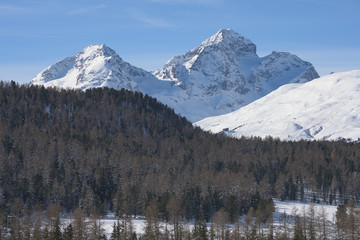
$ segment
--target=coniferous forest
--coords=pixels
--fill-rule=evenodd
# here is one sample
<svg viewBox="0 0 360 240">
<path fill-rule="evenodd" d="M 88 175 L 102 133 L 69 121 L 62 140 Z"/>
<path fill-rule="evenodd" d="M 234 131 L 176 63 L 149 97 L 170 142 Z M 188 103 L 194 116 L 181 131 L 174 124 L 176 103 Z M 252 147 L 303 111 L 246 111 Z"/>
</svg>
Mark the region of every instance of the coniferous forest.
<svg viewBox="0 0 360 240">
<path fill-rule="evenodd" d="M 360 202 L 360 143 L 313 141 L 285 142 L 270 137 L 263 139 L 254 137 L 235 139 L 220 135 L 213 135 L 193 126 L 184 118 L 175 114 L 173 110 L 142 93 L 102 88 L 92 89 L 87 91 L 56 89 L 0 82 L 0 226 L 9 228 L 9 216 L 24 220 L 33 213 L 46 211 L 52 223 L 47 234 L 56 234 L 56 213 L 74 213 L 75 219 L 84 217 L 101 216 L 112 210 L 117 216 L 146 216 L 149 221 L 168 221 L 178 226 L 179 221 L 196 220 L 195 228 L 199 235 L 204 227 L 201 223 L 227 217 L 229 223 L 235 223 L 241 215 L 262 212 L 256 216 L 266 222 L 273 210 L 272 199 L 309 201 L 348 206 Z M 64 229 L 61 238 L 43 234 L 50 239 L 82 239 L 72 236 L 65 238 L 65 233 L 70 229 Z M 22 233 L 14 240 L 37 234 L 35 226 L 31 233 Z M 114 225 L 114 239 L 137 239 L 131 234 L 126 238 L 117 238 Z M 161 239 L 156 236 L 142 239 Z M 186 239 L 179 235 L 177 239 Z"/>
</svg>

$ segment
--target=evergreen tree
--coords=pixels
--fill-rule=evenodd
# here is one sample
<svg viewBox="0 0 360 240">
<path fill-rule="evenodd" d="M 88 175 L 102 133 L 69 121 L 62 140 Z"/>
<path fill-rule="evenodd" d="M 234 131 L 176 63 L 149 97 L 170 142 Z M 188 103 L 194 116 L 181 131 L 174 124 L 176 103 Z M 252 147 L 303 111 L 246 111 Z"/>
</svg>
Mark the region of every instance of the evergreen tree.
<svg viewBox="0 0 360 240">
<path fill-rule="evenodd" d="M 206 222 L 202 221 L 196 221 L 193 228 L 192 233 L 192 239 L 207 240 L 207 231 Z"/>
<path fill-rule="evenodd" d="M 73 232 L 73 228 L 71 223 L 69 223 L 69 225 L 65 228 L 64 232 L 63 237 L 64 240 L 71 240 L 75 239 L 72 237 L 74 237 Z"/>
<path fill-rule="evenodd" d="M 209 231 L 208 235 L 209 235 L 208 239 L 211 240 L 215 240 L 216 236 L 214 223 L 212 222 L 211 222 Z"/>
<path fill-rule="evenodd" d="M 50 239 L 50 238 L 49 230 L 46 224 L 42 232 L 42 239 Z"/>
<path fill-rule="evenodd" d="M 49 234 L 51 239 L 56 240 L 62 240 L 62 235 L 60 225 L 60 219 L 58 215 L 55 220 L 54 225 L 51 229 Z"/>
<path fill-rule="evenodd" d="M 114 240 L 119 240 L 120 238 L 120 228 L 117 226 L 119 225 L 114 222 L 113 225 L 113 229 L 111 234 L 111 238 L 109 239 Z"/>
</svg>

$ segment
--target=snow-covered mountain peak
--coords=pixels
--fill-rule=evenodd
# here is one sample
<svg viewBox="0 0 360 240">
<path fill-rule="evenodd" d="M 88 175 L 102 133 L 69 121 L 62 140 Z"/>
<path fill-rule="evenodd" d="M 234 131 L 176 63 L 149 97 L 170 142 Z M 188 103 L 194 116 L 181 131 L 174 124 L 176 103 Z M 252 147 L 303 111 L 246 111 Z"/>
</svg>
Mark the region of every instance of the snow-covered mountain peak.
<svg viewBox="0 0 360 240">
<path fill-rule="evenodd" d="M 91 45 L 85 48 L 80 52 L 77 55 L 78 59 L 79 57 L 86 58 L 93 58 L 101 56 L 104 57 L 118 56 L 116 52 L 112 49 L 104 44 L 99 44 L 101 45 Z"/>
<path fill-rule="evenodd" d="M 220 29 L 217 33 L 212 36 L 204 41 L 203 40 L 202 44 L 199 46 L 204 48 L 209 47 L 215 47 L 219 44 L 223 51 L 229 51 L 234 52 L 238 55 L 247 56 L 252 55 L 256 55 L 256 46 L 253 42 L 234 31 L 230 29 Z"/>
<path fill-rule="evenodd" d="M 304 82 L 309 81 L 319 76 L 311 64 L 302 60 L 293 54 L 281 52 L 274 52 L 267 56 L 260 58 L 256 53 L 256 45 L 248 39 L 229 29 L 222 29 L 205 41 L 198 47 L 185 53 L 174 57 L 164 65 L 163 69 L 158 70 L 153 73 L 157 78 L 162 80 L 171 81 L 181 88 L 181 94 L 174 99 L 178 107 L 183 109 L 179 112 L 186 116 L 192 121 L 204 118 L 204 116 L 212 116 L 233 111 L 271 92 L 280 86 L 292 82 Z M 200 106 L 192 114 L 188 114 L 190 101 L 193 106 Z"/>
<path fill-rule="evenodd" d="M 191 85 L 191 80 L 194 79 L 191 75 L 196 72 L 209 77 L 209 80 L 215 76 L 214 72 L 218 72 L 223 76 L 215 77 L 221 81 L 222 81 L 224 77 L 229 78 L 231 74 L 240 75 L 238 69 L 231 70 L 233 66 L 237 65 L 241 58 L 246 57 L 250 57 L 259 58 L 256 54 L 256 45 L 246 38 L 230 29 L 220 29 L 218 32 L 209 38 L 202 42 L 200 46 L 189 51 L 183 55 L 179 55 L 172 58 L 165 64 L 163 69 L 158 70 L 154 72 L 154 75 L 161 80 L 172 81 L 177 85 Z M 211 84 L 211 80 L 207 82 Z"/>
<path fill-rule="evenodd" d="M 44 85 L 48 87 L 52 86 L 68 88 L 79 88 L 84 89 L 96 87 L 126 88 L 130 90 L 139 90 L 139 87 L 135 80 L 156 79 L 152 74 L 141 69 L 137 68 L 122 60 L 120 56 L 115 51 L 103 44 L 99 45 L 92 45 L 85 48 L 75 55 L 64 59 L 40 72 L 30 83 L 34 85 Z"/>
</svg>

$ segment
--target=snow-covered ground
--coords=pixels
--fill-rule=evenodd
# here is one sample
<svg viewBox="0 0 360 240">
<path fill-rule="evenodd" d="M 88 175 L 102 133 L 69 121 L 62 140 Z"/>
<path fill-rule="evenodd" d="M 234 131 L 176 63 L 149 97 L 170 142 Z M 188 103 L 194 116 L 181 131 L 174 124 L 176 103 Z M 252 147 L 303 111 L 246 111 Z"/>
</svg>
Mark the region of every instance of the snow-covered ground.
<svg viewBox="0 0 360 240">
<path fill-rule="evenodd" d="M 231 113 L 219 116 L 207 118 L 200 121 L 194 124 L 206 130 L 216 133 L 224 131 L 227 135 L 236 137 L 247 136 L 258 136 L 263 137 L 270 136 L 284 140 L 296 140 L 305 139 L 310 140 L 314 139 L 319 140 L 335 140 L 342 138 L 352 141 L 358 141 L 360 137 L 360 70 L 345 72 L 328 75 L 302 84 L 288 84 L 281 87 L 264 97 L 254 102 Z"/>
<path fill-rule="evenodd" d="M 275 210 L 274 216 L 275 220 L 278 220 L 279 216 L 284 213 L 286 213 L 286 215 L 292 216 L 296 215 L 303 216 L 303 211 L 307 212 L 309 210 L 310 204 L 311 203 L 304 203 L 295 201 L 282 201 L 274 200 L 274 203 L 276 207 L 276 212 Z M 335 219 L 335 215 L 337 210 L 337 206 L 332 205 L 320 204 L 314 204 L 315 213 L 320 214 L 322 210 L 322 207 L 325 211 L 326 215 L 326 219 L 334 223 Z"/>
<path fill-rule="evenodd" d="M 304 212 L 308 212 L 311 203 L 306 203 L 290 201 L 284 201 L 274 200 L 275 207 L 274 218 L 274 225 L 276 226 L 280 224 L 280 216 L 285 213 L 288 216 L 293 216 L 296 214 L 302 216 Z M 319 215 L 323 208 L 326 214 L 326 219 L 334 224 L 337 206 L 332 205 L 318 204 L 314 204 L 315 214 Z M 114 223 L 117 224 L 117 219 L 112 212 L 107 215 L 108 216 L 103 217 L 100 221 L 105 233 L 108 238 L 110 237 L 113 230 Z M 132 220 L 133 228 L 138 236 L 144 234 L 144 230 L 146 225 L 146 222 L 144 218 L 133 218 Z M 70 218 L 63 218 L 62 221 L 64 228 L 73 220 Z M 160 223 L 163 230 L 166 228 L 171 231 L 172 225 L 168 223 Z M 193 228 L 194 222 L 184 224 L 191 230 Z M 210 228 L 210 222 L 206 225 Z M 230 224 L 230 229 L 232 226 Z"/>
<path fill-rule="evenodd" d="M 104 218 L 101 220 L 102 226 L 108 238 L 109 238 L 113 230 L 114 222 L 116 225 L 117 221 L 117 218 L 112 215 L 108 215 L 108 216 Z M 146 225 L 146 221 L 142 218 L 133 218 L 132 221 L 133 226 L 134 230 L 137 234 L 137 235 L 141 235 L 144 234 L 144 229 Z"/>
</svg>

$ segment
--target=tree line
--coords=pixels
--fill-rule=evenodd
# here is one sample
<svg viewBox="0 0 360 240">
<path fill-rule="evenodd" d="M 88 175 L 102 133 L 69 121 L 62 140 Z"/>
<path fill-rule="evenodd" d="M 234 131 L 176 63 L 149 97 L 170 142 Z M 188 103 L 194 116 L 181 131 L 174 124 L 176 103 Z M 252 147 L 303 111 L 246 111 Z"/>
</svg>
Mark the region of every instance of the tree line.
<svg viewBox="0 0 360 240">
<path fill-rule="evenodd" d="M 18 209 L 12 215 L 8 215 L 6 219 L 0 214 L 0 239 L 21 240 L 45 240 L 49 239 L 56 240 L 104 240 L 108 239 L 113 240 L 190 240 L 194 239 L 209 240 L 256 240 L 260 239 L 277 240 L 290 239 L 294 240 L 339 239 L 360 239 L 360 208 L 351 200 L 345 205 L 339 205 L 335 215 L 331 218 L 324 207 L 316 207 L 313 203 L 300 209 L 293 207 L 291 214 L 282 213 L 277 217 L 274 213 L 274 204 L 267 204 L 265 209 L 259 208 L 255 210 L 251 207 L 244 218 L 240 218 L 231 224 L 229 215 L 223 208 L 215 213 L 210 223 L 203 220 L 197 220 L 193 223 L 180 222 L 178 218 L 174 215 L 166 222 L 162 222 L 157 202 L 153 202 L 146 209 L 145 223 L 141 232 L 136 232 L 132 216 L 124 215 L 113 222 L 111 233 L 105 232 L 103 220 L 98 209 L 94 208 L 91 216 L 87 217 L 82 208 L 77 208 L 64 219 L 60 218 L 62 210 L 60 205 L 51 203 L 45 211 L 38 211 L 34 213 L 28 210 L 24 212 L 21 207 L 21 199 L 16 199 L 14 208 Z M 173 215 L 173 210 L 169 209 L 169 213 Z"/>
<path fill-rule="evenodd" d="M 13 215 L 15 200 L 24 209 L 46 209 L 52 204 L 58 204 L 64 212 L 73 212 L 79 207 L 86 216 L 91 216 L 94 208 L 104 215 L 110 210 L 120 217 L 127 215 L 146 215 L 146 209 L 155 202 L 161 219 L 167 221 L 174 217 L 169 209 L 180 209 L 176 215 L 179 220 L 211 221 L 221 208 L 228 214 L 231 223 L 252 209 L 256 210 L 266 203 L 270 203 L 272 198 L 321 202 L 332 204 L 345 204 L 351 200 L 358 203 L 360 196 L 359 174 L 360 168 L 360 144 L 340 141 L 310 141 L 284 142 L 270 137 L 263 139 L 257 137 L 236 139 L 220 135 L 213 135 L 194 126 L 183 117 L 176 115 L 173 110 L 142 93 L 103 88 L 91 89 L 87 91 L 56 89 L 0 82 L 0 208 L 4 216 Z"/>
</svg>

